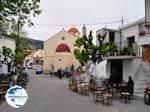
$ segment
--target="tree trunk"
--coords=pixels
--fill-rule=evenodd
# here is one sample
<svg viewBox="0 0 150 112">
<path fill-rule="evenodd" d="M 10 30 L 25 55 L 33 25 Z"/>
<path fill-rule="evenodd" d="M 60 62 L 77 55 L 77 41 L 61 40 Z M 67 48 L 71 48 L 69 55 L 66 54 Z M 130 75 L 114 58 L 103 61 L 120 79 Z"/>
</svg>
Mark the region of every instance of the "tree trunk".
<svg viewBox="0 0 150 112">
<path fill-rule="evenodd" d="M 89 82 L 92 74 L 91 74 L 89 70 L 90 68 L 91 63 L 92 65 L 92 60 L 88 60 L 86 64 L 85 62 L 85 73 L 86 71 L 85 75 L 86 73 L 86 77 L 85 81 L 88 82 Z"/>
</svg>

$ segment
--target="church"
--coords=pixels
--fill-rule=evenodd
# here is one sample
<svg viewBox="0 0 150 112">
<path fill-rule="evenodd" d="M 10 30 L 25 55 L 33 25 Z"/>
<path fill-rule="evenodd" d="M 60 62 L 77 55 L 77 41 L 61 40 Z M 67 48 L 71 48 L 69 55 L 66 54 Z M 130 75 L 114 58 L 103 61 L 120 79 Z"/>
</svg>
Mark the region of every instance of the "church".
<svg viewBox="0 0 150 112">
<path fill-rule="evenodd" d="M 50 73 L 48 72 L 53 71 L 55 72 L 61 68 L 63 70 L 67 69 L 65 68 L 70 68 L 73 64 L 74 68 L 75 69 L 76 69 L 80 66 L 81 66 L 78 60 L 75 58 L 74 53 L 75 45 L 74 47 L 75 42 L 79 37 L 80 39 L 81 34 L 77 28 L 73 27 L 66 31 L 64 29 L 53 36 L 49 38 L 49 39 L 44 42 L 44 63 L 43 65 L 44 73 Z M 82 35 L 86 35 L 86 30 L 85 26 L 83 26 L 82 31 Z"/>
</svg>

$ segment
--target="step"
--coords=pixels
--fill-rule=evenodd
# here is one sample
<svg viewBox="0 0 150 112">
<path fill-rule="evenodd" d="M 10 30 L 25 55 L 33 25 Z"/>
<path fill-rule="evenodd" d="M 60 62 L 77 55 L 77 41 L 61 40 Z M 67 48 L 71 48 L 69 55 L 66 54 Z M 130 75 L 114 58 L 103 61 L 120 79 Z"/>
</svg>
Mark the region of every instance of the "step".
<svg viewBox="0 0 150 112">
<path fill-rule="evenodd" d="M 135 92 L 134 94 L 135 96 L 144 97 L 144 94 L 138 93 Z"/>
<path fill-rule="evenodd" d="M 145 91 L 145 87 L 144 89 L 142 88 L 136 88 L 133 90 L 138 91 Z"/>
</svg>

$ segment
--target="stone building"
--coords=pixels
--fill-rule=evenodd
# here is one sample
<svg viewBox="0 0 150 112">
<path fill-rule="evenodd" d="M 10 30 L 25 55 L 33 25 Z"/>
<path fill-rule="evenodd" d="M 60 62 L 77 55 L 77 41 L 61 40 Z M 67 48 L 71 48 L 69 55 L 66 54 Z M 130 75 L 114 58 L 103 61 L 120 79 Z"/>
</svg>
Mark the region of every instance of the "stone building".
<svg viewBox="0 0 150 112">
<path fill-rule="evenodd" d="M 116 30 L 112 29 L 105 28 L 101 29 L 96 32 L 97 34 L 102 33 L 106 33 L 105 42 L 116 43 L 116 44 L 118 47 L 117 55 L 115 52 L 110 52 L 103 57 L 103 59 L 107 60 L 107 72 L 108 78 L 111 78 L 114 82 L 118 83 L 121 80 L 128 81 L 128 77 L 131 76 L 132 76 L 133 79 L 135 84 L 135 94 L 142 96 L 146 86 L 147 81 L 148 82 L 150 82 L 150 27 L 147 27 L 147 25 L 145 25 L 145 18 L 142 18 L 130 24 L 123 26 Z M 128 54 L 122 54 L 123 51 L 124 53 L 124 49 L 127 49 Z"/>
</svg>

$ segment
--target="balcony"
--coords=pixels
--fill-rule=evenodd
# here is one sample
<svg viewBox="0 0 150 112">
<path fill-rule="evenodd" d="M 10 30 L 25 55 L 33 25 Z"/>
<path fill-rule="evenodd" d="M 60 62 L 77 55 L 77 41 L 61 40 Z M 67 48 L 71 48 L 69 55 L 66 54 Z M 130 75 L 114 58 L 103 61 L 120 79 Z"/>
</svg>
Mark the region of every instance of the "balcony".
<svg viewBox="0 0 150 112">
<path fill-rule="evenodd" d="M 128 60 L 137 59 L 141 58 L 139 55 L 137 43 L 132 43 L 132 47 L 128 47 L 127 43 L 128 42 L 124 41 L 121 43 L 123 48 L 119 48 L 119 50 L 117 50 L 108 52 L 107 51 L 103 57 L 103 59 L 112 60 Z"/>
<path fill-rule="evenodd" d="M 142 24 L 140 24 L 139 27 L 139 33 L 138 44 L 141 45 L 150 45 L 150 25 Z"/>
<path fill-rule="evenodd" d="M 139 55 L 134 52 L 128 52 L 118 51 L 116 52 L 110 52 L 112 53 L 107 52 L 103 57 L 103 59 L 108 60 L 126 60 L 139 59 L 141 58 Z"/>
</svg>

